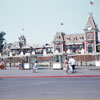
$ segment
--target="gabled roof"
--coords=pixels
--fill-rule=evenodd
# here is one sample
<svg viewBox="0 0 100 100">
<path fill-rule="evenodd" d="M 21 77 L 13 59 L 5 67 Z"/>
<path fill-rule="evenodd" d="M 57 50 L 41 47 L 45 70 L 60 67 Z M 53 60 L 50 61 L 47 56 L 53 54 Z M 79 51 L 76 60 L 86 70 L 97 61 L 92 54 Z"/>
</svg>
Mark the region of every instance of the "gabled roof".
<svg viewBox="0 0 100 100">
<path fill-rule="evenodd" d="M 64 39 L 65 33 L 61 32 L 57 32 L 54 38 L 54 41 L 64 41 Z"/>
<path fill-rule="evenodd" d="M 97 26 L 92 15 L 92 13 L 90 13 L 88 19 L 87 23 L 85 27 L 86 30 L 88 27 L 92 27 L 94 29 L 98 28 L 97 27 Z"/>
</svg>

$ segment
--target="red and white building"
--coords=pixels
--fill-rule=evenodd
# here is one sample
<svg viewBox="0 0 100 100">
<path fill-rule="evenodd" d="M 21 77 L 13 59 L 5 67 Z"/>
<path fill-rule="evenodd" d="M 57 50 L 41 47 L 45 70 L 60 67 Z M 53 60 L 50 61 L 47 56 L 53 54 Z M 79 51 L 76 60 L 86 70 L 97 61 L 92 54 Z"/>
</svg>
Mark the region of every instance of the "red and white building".
<svg viewBox="0 0 100 100">
<path fill-rule="evenodd" d="M 56 52 L 65 53 L 63 52 L 70 53 L 81 53 L 79 54 L 88 53 L 95 53 L 99 50 L 97 50 L 97 46 L 99 45 L 98 40 L 98 34 L 99 30 L 96 24 L 92 15 L 93 14 L 89 14 L 88 20 L 85 27 L 84 32 L 85 33 L 76 34 L 72 34 L 66 35 L 66 34 L 61 32 L 57 32 L 54 38 L 53 43 L 54 53 Z"/>
<path fill-rule="evenodd" d="M 97 25 L 94 20 L 92 15 L 91 13 L 88 19 L 87 23 L 84 30 L 85 32 L 85 42 L 84 40 L 85 46 L 85 52 L 88 53 L 89 52 L 90 53 L 95 52 L 93 53 L 97 52 L 98 36 L 98 32 L 99 30 L 97 26 Z"/>
</svg>

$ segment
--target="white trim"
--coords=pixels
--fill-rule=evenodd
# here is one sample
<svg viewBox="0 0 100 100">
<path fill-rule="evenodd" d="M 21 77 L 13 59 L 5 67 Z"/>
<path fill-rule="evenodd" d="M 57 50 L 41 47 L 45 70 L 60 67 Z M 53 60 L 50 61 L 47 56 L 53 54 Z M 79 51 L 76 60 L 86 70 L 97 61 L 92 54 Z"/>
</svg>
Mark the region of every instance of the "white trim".
<svg viewBox="0 0 100 100">
<path fill-rule="evenodd" d="M 81 43 L 76 43 L 68 42 L 70 43 L 66 43 L 66 45 L 70 45 L 77 44 L 83 44 L 80 42 Z"/>
</svg>

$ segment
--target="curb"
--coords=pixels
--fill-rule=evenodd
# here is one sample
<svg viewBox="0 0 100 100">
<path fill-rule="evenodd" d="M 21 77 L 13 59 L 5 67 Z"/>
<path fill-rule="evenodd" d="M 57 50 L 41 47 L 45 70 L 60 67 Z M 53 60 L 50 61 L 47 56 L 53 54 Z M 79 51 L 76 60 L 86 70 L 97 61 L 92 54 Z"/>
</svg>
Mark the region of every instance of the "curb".
<svg viewBox="0 0 100 100">
<path fill-rule="evenodd" d="M 0 78 L 79 78 L 92 77 L 100 77 L 100 75 L 73 75 L 69 76 L 65 75 L 67 76 L 0 76 Z"/>
</svg>

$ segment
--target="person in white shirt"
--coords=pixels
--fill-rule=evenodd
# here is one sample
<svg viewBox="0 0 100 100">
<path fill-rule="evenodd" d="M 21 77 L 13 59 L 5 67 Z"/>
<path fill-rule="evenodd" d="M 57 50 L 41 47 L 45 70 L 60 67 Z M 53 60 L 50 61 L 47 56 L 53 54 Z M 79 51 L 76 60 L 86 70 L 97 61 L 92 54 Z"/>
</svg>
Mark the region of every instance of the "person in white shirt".
<svg viewBox="0 0 100 100">
<path fill-rule="evenodd" d="M 75 67 L 76 62 L 73 56 L 69 59 L 69 66 L 70 70 L 72 73 L 76 72 Z"/>
</svg>

